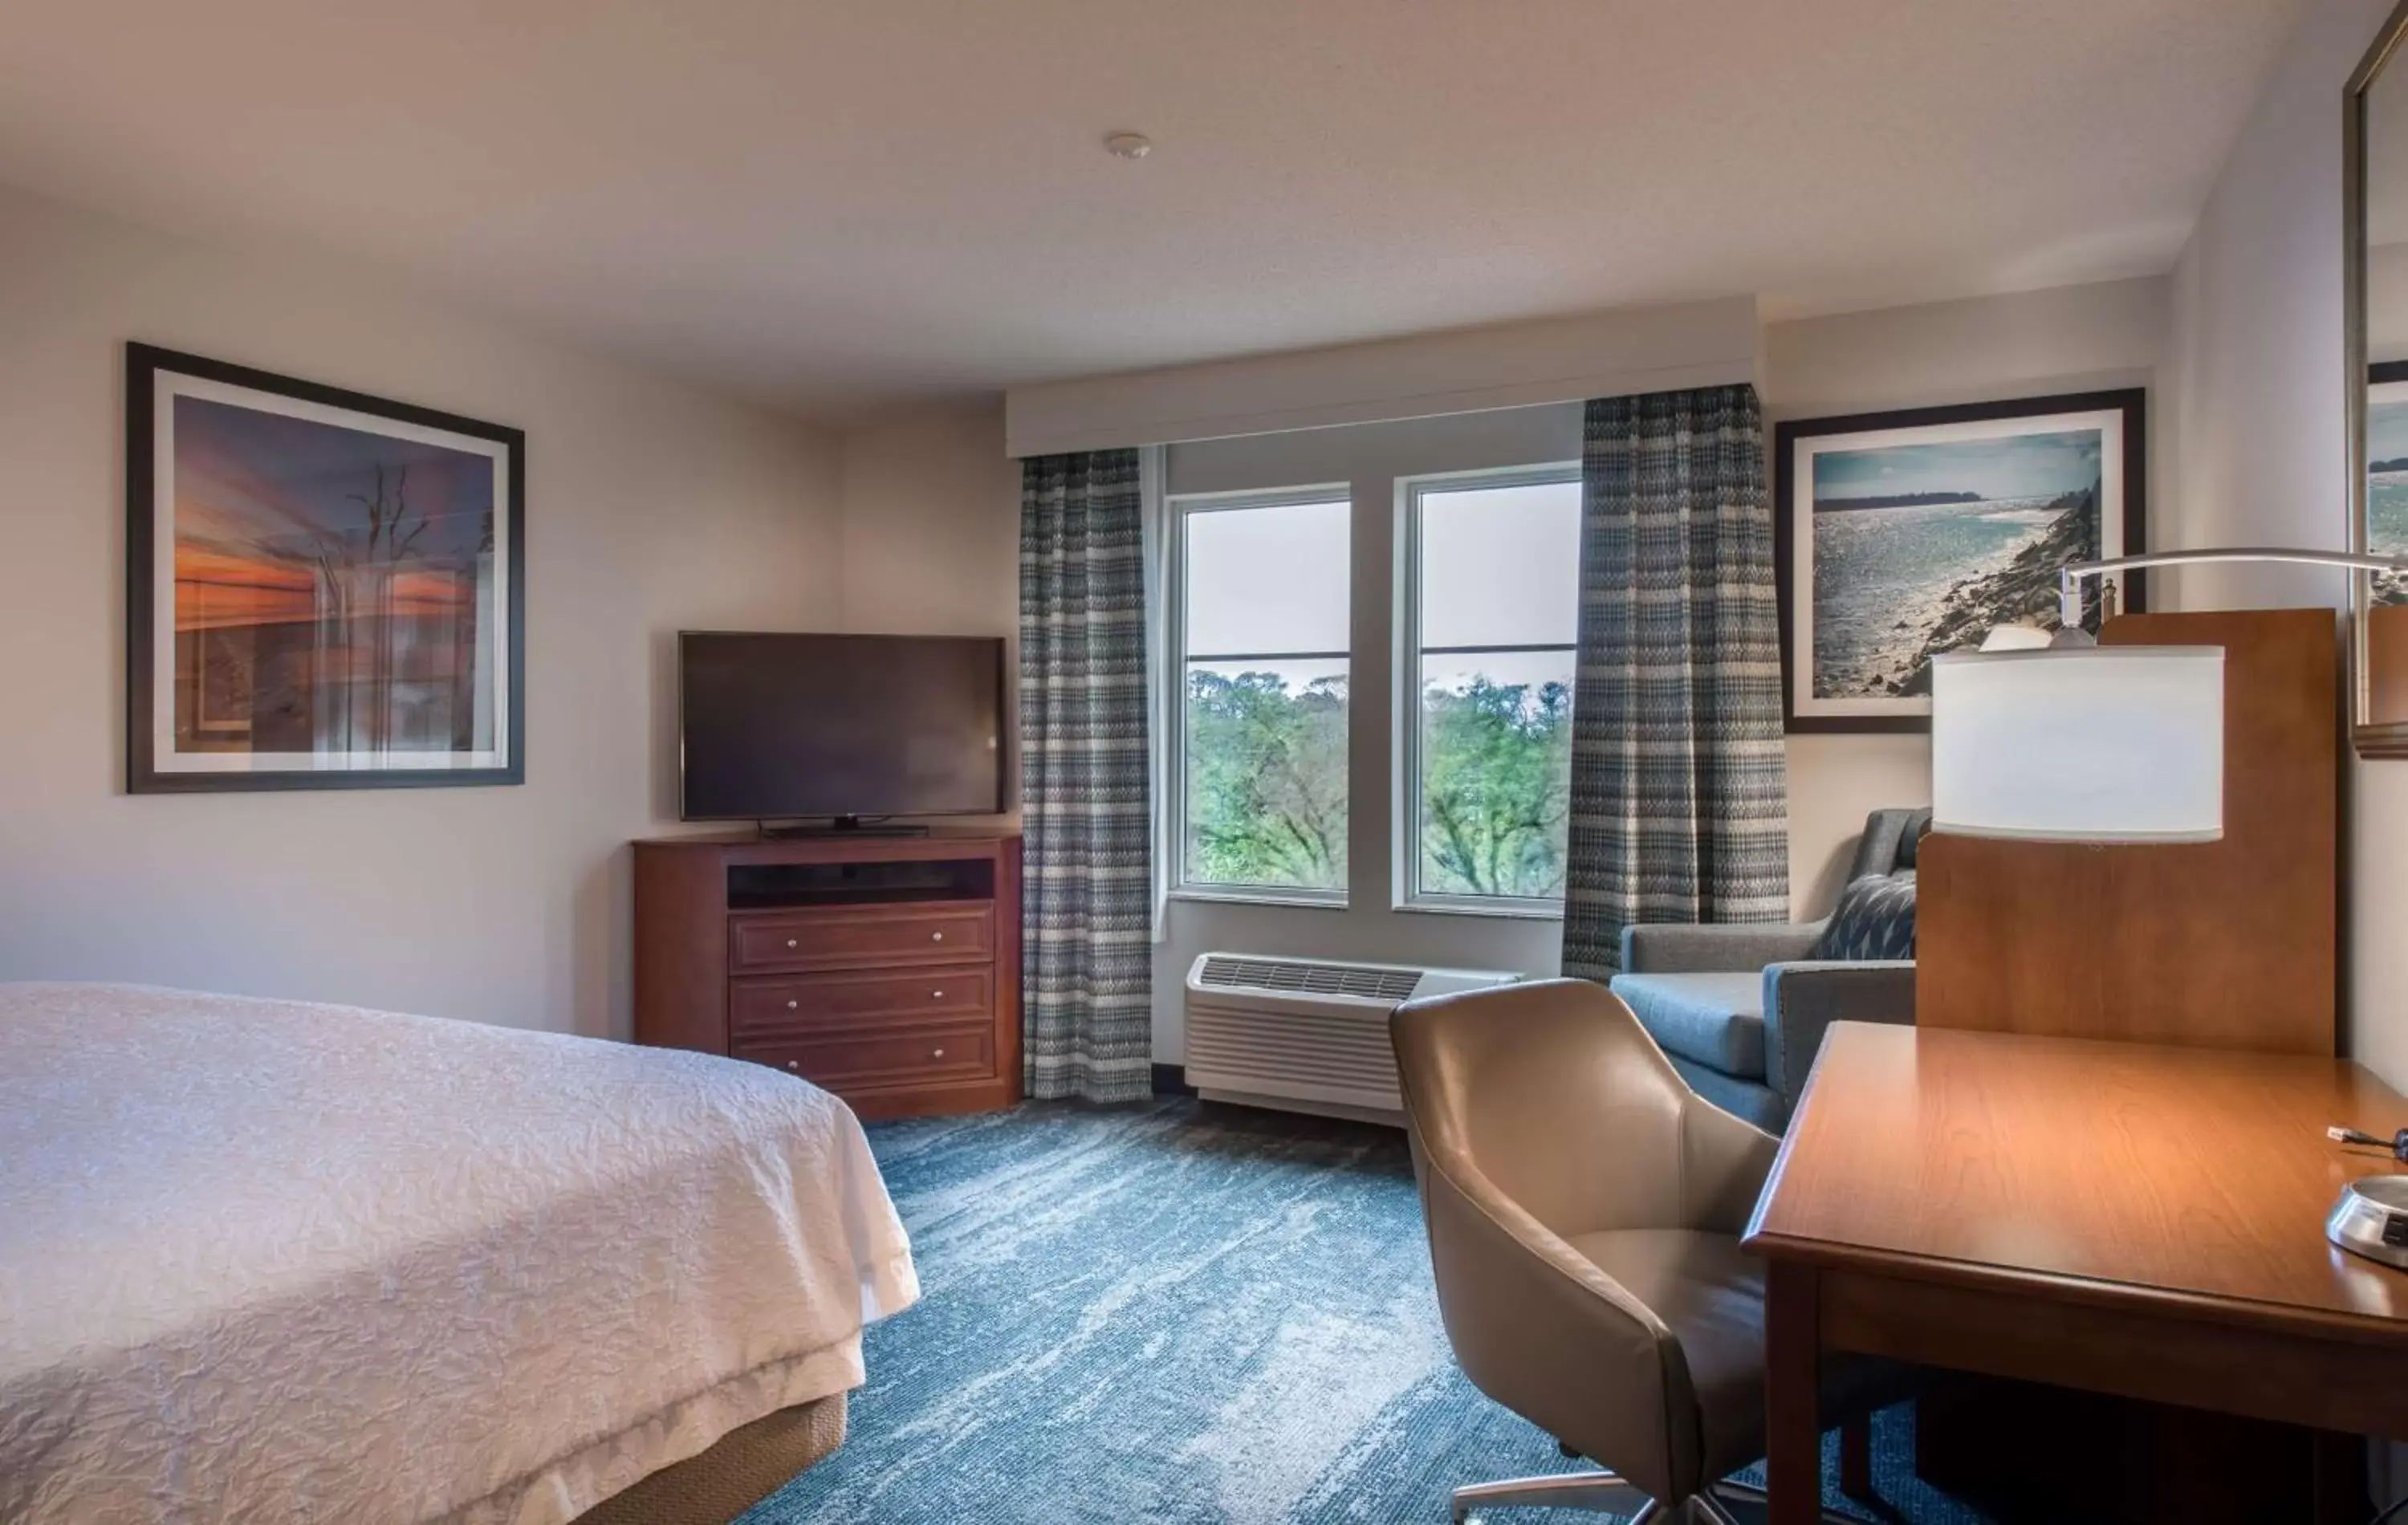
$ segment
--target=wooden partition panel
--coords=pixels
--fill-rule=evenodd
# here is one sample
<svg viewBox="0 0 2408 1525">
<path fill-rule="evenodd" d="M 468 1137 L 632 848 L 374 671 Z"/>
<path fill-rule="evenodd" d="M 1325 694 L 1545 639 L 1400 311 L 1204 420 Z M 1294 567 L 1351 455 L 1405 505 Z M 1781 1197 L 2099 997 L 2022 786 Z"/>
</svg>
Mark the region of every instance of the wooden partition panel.
<svg viewBox="0 0 2408 1525">
<path fill-rule="evenodd" d="M 2365 655 L 2368 694 L 2367 723 L 2386 727 L 2408 723 L 2408 605 L 2376 605 L 2364 611 L 2367 638 Z"/>
<path fill-rule="evenodd" d="M 2006 842 L 1934 833 L 1918 850 L 1917 1019 L 1920 1025 L 2319 1055 L 2335 1052 L 2339 683 L 2335 613 L 2320 610 L 2124 615 L 2107 625 L 2105 644 L 2219 644 L 2227 649 L 2224 839 L 2205 845 L 2110 846 Z"/>
</svg>

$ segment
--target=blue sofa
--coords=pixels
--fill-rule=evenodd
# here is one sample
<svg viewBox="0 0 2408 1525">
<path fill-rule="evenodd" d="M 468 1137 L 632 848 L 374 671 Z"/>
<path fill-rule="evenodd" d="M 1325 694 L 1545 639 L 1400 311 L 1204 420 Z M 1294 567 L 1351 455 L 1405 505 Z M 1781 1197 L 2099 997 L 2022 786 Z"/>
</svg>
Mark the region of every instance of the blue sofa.
<svg viewBox="0 0 2408 1525">
<path fill-rule="evenodd" d="M 1914 1016 L 1914 965 L 1912 959 L 1834 959 L 1814 957 L 1829 919 L 1799 924 L 1638 925 L 1624 929 L 1619 973 L 1610 983 L 1695 1090 L 1710 1101 L 1771 1132 L 1784 1129 L 1828 1024 L 1837 1019 L 1912 1024 Z M 1917 843 L 1930 823 L 1929 810 L 1885 809 L 1870 814 L 1847 879 L 1914 874 Z"/>
</svg>

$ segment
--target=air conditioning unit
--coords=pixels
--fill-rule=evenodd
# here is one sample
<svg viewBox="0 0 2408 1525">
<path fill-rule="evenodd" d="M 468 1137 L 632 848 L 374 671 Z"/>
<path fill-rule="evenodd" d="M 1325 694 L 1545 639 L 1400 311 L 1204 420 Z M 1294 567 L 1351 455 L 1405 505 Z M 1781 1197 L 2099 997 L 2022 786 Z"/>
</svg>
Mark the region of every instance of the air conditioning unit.
<svg viewBox="0 0 2408 1525">
<path fill-rule="evenodd" d="M 1383 1122 L 1401 1123 L 1402 1104 L 1387 1026 L 1389 1014 L 1404 1000 L 1516 983 L 1523 976 L 1507 971 L 1440 969 L 1208 952 L 1198 957 L 1187 974 L 1185 1000 L 1185 1079 L 1208 1100 Z"/>
</svg>

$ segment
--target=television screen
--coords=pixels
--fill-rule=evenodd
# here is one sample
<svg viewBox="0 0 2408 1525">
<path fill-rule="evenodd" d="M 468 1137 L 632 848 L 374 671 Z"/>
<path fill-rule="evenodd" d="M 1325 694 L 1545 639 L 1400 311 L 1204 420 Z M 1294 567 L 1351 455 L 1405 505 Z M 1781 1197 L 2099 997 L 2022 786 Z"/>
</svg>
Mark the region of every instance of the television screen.
<svg viewBox="0 0 2408 1525">
<path fill-rule="evenodd" d="M 680 638 L 682 818 L 692 820 L 991 813 L 1001 810 L 1001 690 L 1004 647 L 1001 639 L 749 633 L 683 632 Z"/>
</svg>

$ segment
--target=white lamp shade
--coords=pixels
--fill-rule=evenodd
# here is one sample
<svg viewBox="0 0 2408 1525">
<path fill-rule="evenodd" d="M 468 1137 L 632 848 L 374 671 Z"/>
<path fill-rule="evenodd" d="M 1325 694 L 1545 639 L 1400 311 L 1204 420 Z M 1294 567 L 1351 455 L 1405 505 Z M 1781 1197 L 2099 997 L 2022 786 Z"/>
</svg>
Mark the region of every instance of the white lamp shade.
<svg viewBox="0 0 2408 1525">
<path fill-rule="evenodd" d="M 1933 660 L 1933 829 L 1968 835 L 2104 842 L 2213 842 L 2222 837 L 2224 653 L 2221 647 L 2120 647 L 1942 655 Z"/>
</svg>

